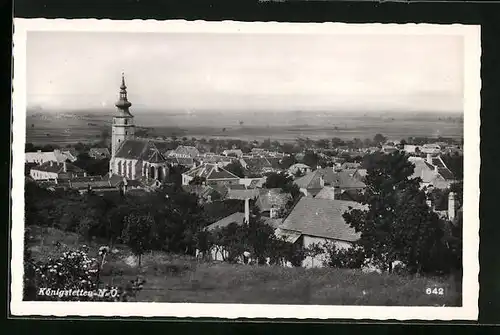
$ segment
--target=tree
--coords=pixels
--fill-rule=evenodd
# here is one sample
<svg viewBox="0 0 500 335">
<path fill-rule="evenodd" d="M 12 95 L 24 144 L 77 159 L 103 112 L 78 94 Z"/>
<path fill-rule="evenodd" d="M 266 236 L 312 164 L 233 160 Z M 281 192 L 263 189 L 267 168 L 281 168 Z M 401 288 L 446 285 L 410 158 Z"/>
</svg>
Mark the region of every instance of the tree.
<svg viewBox="0 0 500 335">
<path fill-rule="evenodd" d="M 280 162 L 280 167 L 283 169 L 287 169 L 291 166 L 297 163 L 297 161 L 294 155 L 290 155 L 282 158 Z"/>
<path fill-rule="evenodd" d="M 332 138 L 331 142 L 333 147 L 336 148 L 342 146 L 346 145 L 345 144 L 345 142 L 339 138 L 335 137 L 333 138 Z"/>
<path fill-rule="evenodd" d="M 379 133 L 375 135 L 373 141 L 375 145 L 379 145 L 383 144 L 386 140 L 387 138 L 381 134 L 380 135 Z"/>
<path fill-rule="evenodd" d="M 419 273 L 440 271 L 444 269 L 443 258 L 447 251 L 442 241 L 443 235 L 442 223 L 435 213 L 430 210 L 426 203 L 426 194 L 419 188 L 420 178 L 409 179 L 413 173 L 414 167 L 402 153 L 395 152 L 389 155 L 377 153 L 369 156 L 367 175 L 365 181 L 367 188 L 363 203 L 369 208 L 365 209 L 352 209 L 344 214 L 344 218 L 348 224 L 361 234 L 359 245 L 363 247 L 365 254 L 384 269 L 391 271 L 393 262 L 397 260 L 402 261 L 411 271 Z"/>
<path fill-rule="evenodd" d="M 319 160 L 319 158 L 317 154 L 312 151 L 307 151 L 304 156 L 303 161 L 303 163 L 309 166 L 314 169 L 318 166 Z"/>
<path fill-rule="evenodd" d="M 286 185 L 294 181 L 289 176 L 284 173 L 278 173 L 272 172 L 274 173 L 269 173 L 267 176 L 266 181 L 263 186 L 265 187 L 263 188 L 282 188 L 286 187 Z"/>
<path fill-rule="evenodd" d="M 245 174 L 244 173 L 244 169 L 242 165 L 237 161 L 233 161 L 235 162 L 232 162 L 226 166 L 225 167 L 226 170 L 232 173 L 241 178 L 244 178 Z"/>
<path fill-rule="evenodd" d="M 152 216 L 149 214 L 144 214 L 133 212 L 125 217 L 124 222 L 124 229 L 122 233 L 122 241 L 127 244 L 138 258 L 139 268 L 141 265 L 142 256 L 146 251 L 150 250 L 152 244 L 155 239 L 153 227 L 154 223 Z"/>
</svg>

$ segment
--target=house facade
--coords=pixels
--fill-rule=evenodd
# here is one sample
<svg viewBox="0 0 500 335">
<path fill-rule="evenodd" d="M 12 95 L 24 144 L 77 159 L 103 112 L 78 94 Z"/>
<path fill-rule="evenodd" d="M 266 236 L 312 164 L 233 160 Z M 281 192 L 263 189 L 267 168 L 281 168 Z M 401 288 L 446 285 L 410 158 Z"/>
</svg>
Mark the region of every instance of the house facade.
<svg viewBox="0 0 500 335">
<path fill-rule="evenodd" d="M 36 180 L 50 180 L 69 179 L 81 177 L 86 177 L 86 172 L 82 169 L 70 163 L 64 162 L 59 163 L 51 161 L 49 161 L 32 167 L 30 171 L 30 177 Z"/>
<path fill-rule="evenodd" d="M 304 247 L 309 247 L 314 244 L 319 244 L 332 243 L 338 248 L 349 248 L 359 239 L 360 235 L 344 221 L 343 214 L 352 208 L 359 209 L 363 209 L 367 207 L 356 202 L 339 200 L 321 199 L 302 197 L 280 226 L 276 229 L 275 233 L 277 237 L 282 238 L 292 243 L 297 243 Z M 327 259 L 327 254 L 321 254 L 313 256 L 308 256 L 302 261 L 302 266 L 307 267 L 321 267 Z"/>
</svg>

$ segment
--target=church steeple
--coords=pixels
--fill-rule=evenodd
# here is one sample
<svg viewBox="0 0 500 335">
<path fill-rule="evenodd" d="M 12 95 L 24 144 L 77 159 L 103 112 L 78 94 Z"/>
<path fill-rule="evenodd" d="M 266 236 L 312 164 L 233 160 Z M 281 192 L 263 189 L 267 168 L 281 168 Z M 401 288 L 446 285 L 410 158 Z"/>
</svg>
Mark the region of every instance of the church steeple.
<svg viewBox="0 0 500 335">
<path fill-rule="evenodd" d="M 115 105 L 118 109 L 119 112 L 124 114 L 127 115 L 131 115 L 129 108 L 130 108 L 132 104 L 128 101 L 127 94 L 127 88 L 125 84 L 124 72 L 123 74 L 122 72 L 122 82 L 120 88 L 119 99 L 116 103 Z"/>
<path fill-rule="evenodd" d="M 128 101 L 127 94 L 127 88 L 125 82 L 124 74 L 122 72 L 122 79 L 120 87 L 119 99 L 116 103 L 118 114 L 113 115 L 112 132 L 111 157 L 110 166 L 110 171 L 116 171 L 114 165 L 114 159 L 118 150 L 124 142 L 135 137 L 135 133 L 134 116 L 130 113 L 129 109 L 132 104 Z"/>
</svg>

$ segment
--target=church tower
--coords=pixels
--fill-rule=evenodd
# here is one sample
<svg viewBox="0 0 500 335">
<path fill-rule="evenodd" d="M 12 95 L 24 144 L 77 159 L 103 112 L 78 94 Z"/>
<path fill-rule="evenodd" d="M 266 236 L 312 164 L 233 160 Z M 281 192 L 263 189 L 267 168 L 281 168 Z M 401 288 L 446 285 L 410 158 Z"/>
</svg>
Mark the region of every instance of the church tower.
<svg viewBox="0 0 500 335">
<path fill-rule="evenodd" d="M 134 118 L 129 109 L 132 104 L 128 101 L 127 96 L 127 88 L 125 84 L 124 74 L 122 72 L 122 82 L 120 88 L 119 99 L 115 105 L 117 109 L 118 114 L 113 117 L 112 130 L 111 159 L 111 164 L 113 164 L 114 158 L 119 148 L 125 140 L 134 138 L 135 132 Z"/>
</svg>

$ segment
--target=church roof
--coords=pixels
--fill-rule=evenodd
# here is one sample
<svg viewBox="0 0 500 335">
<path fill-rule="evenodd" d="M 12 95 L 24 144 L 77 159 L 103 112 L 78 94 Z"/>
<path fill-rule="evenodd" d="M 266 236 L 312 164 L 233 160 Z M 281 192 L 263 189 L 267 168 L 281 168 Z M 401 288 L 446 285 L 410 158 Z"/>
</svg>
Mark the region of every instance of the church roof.
<svg viewBox="0 0 500 335">
<path fill-rule="evenodd" d="M 139 160 L 146 161 L 152 163 L 162 163 L 166 161 L 165 158 L 158 149 L 153 141 L 135 139 L 125 140 L 117 152 L 115 157 L 119 158 Z"/>
</svg>

